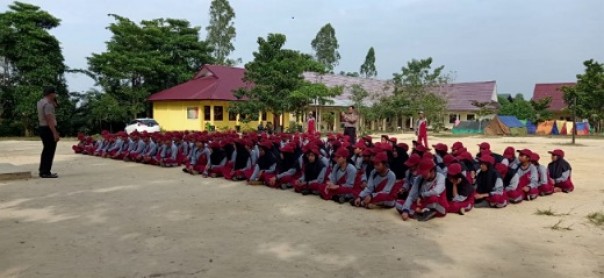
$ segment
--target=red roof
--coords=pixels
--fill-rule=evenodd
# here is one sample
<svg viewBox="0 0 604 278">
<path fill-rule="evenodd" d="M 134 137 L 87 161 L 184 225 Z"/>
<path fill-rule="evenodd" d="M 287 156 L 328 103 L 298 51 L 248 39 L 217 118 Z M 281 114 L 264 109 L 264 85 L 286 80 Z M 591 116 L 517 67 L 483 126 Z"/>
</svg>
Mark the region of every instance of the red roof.
<svg viewBox="0 0 604 278">
<path fill-rule="evenodd" d="M 151 95 L 148 100 L 153 101 L 184 100 L 224 100 L 233 101 L 238 100 L 234 95 L 234 91 L 241 88 L 247 88 L 250 86 L 243 80 L 245 69 L 218 65 L 204 65 L 200 71 L 190 80 L 186 82 Z"/>
<path fill-rule="evenodd" d="M 551 97 L 552 101 L 548 110 L 556 112 L 562 110 L 568 106 L 563 99 L 563 94 L 562 87 L 567 86 L 573 87 L 576 86 L 576 83 L 570 82 L 564 83 L 546 83 L 536 84 L 534 90 L 532 100 L 539 100 L 547 97 Z"/>
</svg>

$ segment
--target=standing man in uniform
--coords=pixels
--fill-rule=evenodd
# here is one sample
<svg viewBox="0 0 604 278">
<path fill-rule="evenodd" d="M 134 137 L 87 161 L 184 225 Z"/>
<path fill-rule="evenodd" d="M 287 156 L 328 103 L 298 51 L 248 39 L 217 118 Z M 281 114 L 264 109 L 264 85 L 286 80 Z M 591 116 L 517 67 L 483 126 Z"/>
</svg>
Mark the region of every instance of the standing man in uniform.
<svg viewBox="0 0 604 278">
<path fill-rule="evenodd" d="M 424 114 L 422 110 L 419 113 L 419 118 L 416 124 L 416 128 L 415 132 L 418 137 L 417 141 L 422 144 L 426 147 L 428 147 L 427 134 L 427 122 Z"/>
<path fill-rule="evenodd" d="M 358 120 L 358 116 L 355 110 L 355 106 L 350 106 L 347 113 L 342 112 L 341 115 L 343 119 L 344 127 L 344 135 L 348 135 L 350 139 L 350 143 L 353 145 L 356 144 L 356 125 Z"/>
<path fill-rule="evenodd" d="M 58 178 L 58 174 L 51 173 L 52 166 L 56 149 L 57 143 L 60 139 L 57 129 L 57 124 L 55 114 L 55 107 L 57 106 L 56 97 L 57 97 L 55 88 L 48 87 L 43 90 L 44 97 L 37 102 L 37 108 L 39 123 L 39 132 L 43 145 L 43 152 L 42 150 L 39 171 L 39 176 L 42 178 Z"/>
</svg>

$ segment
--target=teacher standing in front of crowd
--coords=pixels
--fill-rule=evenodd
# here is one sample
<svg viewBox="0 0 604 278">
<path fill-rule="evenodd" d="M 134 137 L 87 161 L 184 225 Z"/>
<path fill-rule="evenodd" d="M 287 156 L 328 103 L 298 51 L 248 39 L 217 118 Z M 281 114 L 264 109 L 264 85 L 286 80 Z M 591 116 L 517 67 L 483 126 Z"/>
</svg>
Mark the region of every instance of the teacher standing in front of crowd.
<svg viewBox="0 0 604 278">
<path fill-rule="evenodd" d="M 354 145 L 355 143 L 356 145 L 356 129 L 358 118 L 358 116 L 355 110 L 355 106 L 350 106 L 347 113 L 343 112 L 341 114 L 344 125 L 344 135 L 348 135 L 350 138 L 350 143 Z"/>
<path fill-rule="evenodd" d="M 42 178 L 58 178 L 57 174 L 51 172 L 53 162 L 57 145 L 57 142 L 61 139 L 57 130 L 57 125 L 55 111 L 57 104 L 56 98 L 57 96 L 55 88 L 49 87 L 46 87 L 43 92 L 44 97 L 37 102 L 37 110 L 39 122 L 39 132 L 43 145 L 39 169 L 39 176 Z"/>
</svg>

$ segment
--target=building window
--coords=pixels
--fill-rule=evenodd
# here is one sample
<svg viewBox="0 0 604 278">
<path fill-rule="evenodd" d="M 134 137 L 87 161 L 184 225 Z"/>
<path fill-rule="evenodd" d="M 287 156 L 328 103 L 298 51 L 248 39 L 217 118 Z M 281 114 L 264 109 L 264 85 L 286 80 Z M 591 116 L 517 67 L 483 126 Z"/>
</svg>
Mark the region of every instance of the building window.
<svg viewBox="0 0 604 278">
<path fill-rule="evenodd" d="M 476 120 L 475 114 L 467 114 L 467 121 L 472 121 Z"/>
<path fill-rule="evenodd" d="M 260 121 L 267 121 L 267 114 L 266 112 L 262 112 Z"/>
<path fill-rule="evenodd" d="M 217 121 L 223 121 L 223 107 L 221 106 L 214 106 L 214 120 Z"/>
<path fill-rule="evenodd" d="M 237 121 L 237 113 L 231 112 L 229 110 L 229 121 Z"/>
<path fill-rule="evenodd" d="M 198 119 L 199 117 L 199 108 L 197 107 L 188 107 L 187 110 L 187 119 L 194 120 Z"/>
<path fill-rule="evenodd" d="M 449 123 L 452 124 L 456 123 L 457 119 L 458 121 L 459 115 L 457 114 L 449 114 Z"/>
<path fill-rule="evenodd" d="M 204 120 L 207 121 L 211 121 L 211 107 L 209 106 L 204 106 Z"/>
</svg>

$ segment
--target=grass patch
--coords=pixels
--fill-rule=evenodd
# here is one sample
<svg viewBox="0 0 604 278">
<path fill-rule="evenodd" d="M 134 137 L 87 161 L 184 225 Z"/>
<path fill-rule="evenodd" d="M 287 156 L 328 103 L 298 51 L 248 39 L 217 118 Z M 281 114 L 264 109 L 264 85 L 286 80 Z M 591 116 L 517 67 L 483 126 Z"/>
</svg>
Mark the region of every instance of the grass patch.
<svg viewBox="0 0 604 278">
<path fill-rule="evenodd" d="M 597 226 L 601 226 L 604 225 L 604 213 L 600 212 L 593 212 L 595 213 L 590 213 L 587 217 L 590 222 Z"/>
<path fill-rule="evenodd" d="M 565 227 L 560 224 L 562 224 L 562 220 L 559 220 L 557 223 L 550 227 L 548 227 L 549 229 L 557 231 L 570 231 L 572 230 L 571 226 L 567 226 Z"/>
<path fill-rule="evenodd" d="M 534 213 L 537 215 L 554 216 L 556 215 L 555 212 L 553 212 L 551 208 L 547 209 L 548 210 L 536 209 L 538 210 Z"/>
<path fill-rule="evenodd" d="M 547 209 L 537 209 L 535 213 L 536 215 L 551 216 L 569 216 L 572 211 L 572 210 L 566 213 L 557 213 L 551 209 L 551 207 Z"/>
</svg>

